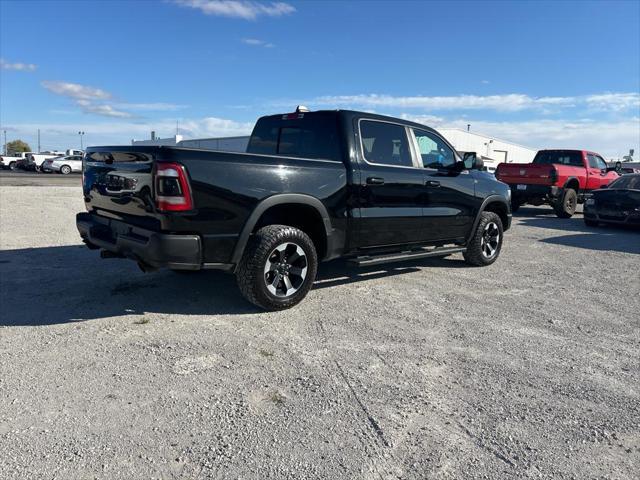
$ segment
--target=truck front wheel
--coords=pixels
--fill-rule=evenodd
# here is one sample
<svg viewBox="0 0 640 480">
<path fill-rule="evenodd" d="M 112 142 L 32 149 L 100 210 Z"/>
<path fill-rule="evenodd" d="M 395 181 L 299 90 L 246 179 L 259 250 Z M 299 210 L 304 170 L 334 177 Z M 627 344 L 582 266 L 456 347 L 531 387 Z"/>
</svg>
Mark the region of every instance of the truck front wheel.
<svg viewBox="0 0 640 480">
<path fill-rule="evenodd" d="M 553 204 L 556 215 L 560 218 L 568 218 L 572 217 L 576 210 L 577 204 L 577 195 L 576 191 L 570 188 L 566 188 L 560 198 Z"/>
<path fill-rule="evenodd" d="M 503 226 L 500 218 L 495 212 L 482 212 L 476 230 L 468 243 L 467 248 L 463 255 L 466 262 L 471 265 L 476 266 L 486 266 L 495 262 L 500 253 L 503 240 Z"/>
<path fill-rule="evenodd" d="M 237 282 L 242 294 L 247 300 L 263 309 L 273 311 L 289 308 L 300 302 L 307 294 L 311 288 L 316 276 L 318 263 L 316 250 L 312 241 L 305 233 L 296 228 L 283 225 L 270 225 L 262 228 L 251 237 L 240 262 L 236 274 Z"/>
</svg>

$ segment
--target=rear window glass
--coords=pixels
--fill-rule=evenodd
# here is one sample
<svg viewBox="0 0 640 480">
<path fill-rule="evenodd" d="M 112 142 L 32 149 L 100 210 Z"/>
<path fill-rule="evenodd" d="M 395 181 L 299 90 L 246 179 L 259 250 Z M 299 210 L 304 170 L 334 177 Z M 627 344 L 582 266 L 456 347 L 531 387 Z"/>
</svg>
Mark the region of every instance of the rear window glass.
<svg viewBox="0 0 640 480">
<path fill-rule="evenodd" d="M 583 165 L 582 152 L 578 151 L 541 151 L 537 153 L 533 163 L 536 164 L 556 164 L 582 167 Z"/>
<path fill-rule="evenodd" d="M 341 160 L 337 121 L 337 117 L 333 115 L 313 114 L 305 114 L 289 120 L 286 115 L 266 117 L 259 119 L 255 127 L 247 148 L 247 153 L 290 156 L 295 157 L 325 159 L 340 161 Z"/>
<path fill-rule="evenodd" d="M 624 175 L 610 184 L 608 188 L 631 189 L 640 189 L 640 175 Z"/>
</svg>

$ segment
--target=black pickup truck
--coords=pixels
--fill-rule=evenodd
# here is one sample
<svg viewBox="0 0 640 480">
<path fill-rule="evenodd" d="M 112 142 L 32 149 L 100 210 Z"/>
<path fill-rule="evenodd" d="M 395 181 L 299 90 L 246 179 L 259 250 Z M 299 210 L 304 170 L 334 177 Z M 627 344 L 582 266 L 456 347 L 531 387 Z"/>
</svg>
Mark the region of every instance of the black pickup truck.
<svg viewBox="0 0 640 480">
<path fill-rule="evenodd" d="M 343 110 L 310 112 L 300 107 L 293 113 L 261 117 L 255 126 L 246 153 L 228 152 L 160 146 L 113 146 L 88 148 L 83 161 L 83 192 L 87 212 L 77 214 L 77 227 L 87 247 L 101 250 L 102 257 L 131 257 L 144 271 L 165 267 L 178 271 L 219 269 L 235 273 L 241 293 L 251 302 L 267 310 L 286 309 L 301 301 L 313 285 L 319 261 L 344 257 L 357 266 L 451 254 L 461 252 L 469 265 L 491 265 L 500 253 L 504 231 L 511 227 L 510 188 L 479 168 L 474 153 L 462 158 L 438 132 L 421 124 L 374 114 Z"/>
</svg>

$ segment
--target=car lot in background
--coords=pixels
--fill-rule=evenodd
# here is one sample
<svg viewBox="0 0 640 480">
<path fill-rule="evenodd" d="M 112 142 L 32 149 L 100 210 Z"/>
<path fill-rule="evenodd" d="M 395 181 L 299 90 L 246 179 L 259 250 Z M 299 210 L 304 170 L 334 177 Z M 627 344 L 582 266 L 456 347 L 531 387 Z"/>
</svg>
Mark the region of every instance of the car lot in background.
<svg viewBox="0 0 640 480">
<path fill-rule="evenodd" d="M 187 277 L 166 270 L 144 275 L 128 260 L 102 260 L 79 243 L 72 215 L 83 207 L 79 176 L 25 174 L 41 182 L 59 181 L 76 187 L 0 187 L 0 304 L 0 387 L 6 398 L 0 416 L 0 469 L 16 478 L 41 478 L 55 470 L 59 477 L 158 478 L 256 478 L 260 471 L 287 478 L 472 478 L 481 464 L 486 478 L 634 478 L 640 459 L 638 340 L 640 234 L 625 229 L 585 227 L 580 214 L 570 219 L 557 219 L 549 208 L 522 207 L 515 217 L 499 262 L 483 269 L 464 268 L 462 256 L 356 269 L 337 262 L 321 265 L 317 282 L 305 302 L 290 311 L 263 313 L 244 302 L 231 276 L 213 270 Z M 23 179 L 6 171 L 0 178 Z"/>
<path fill-rule="evenodd" d="M 45 160 L 42 165 L 42 171 L 47 172 L 55 172 L 67 175 L 73 172 L 78 173 L 82 172 L 82 155 L 70 155 L 66 156 L 61 156 Z"/>
</svg>

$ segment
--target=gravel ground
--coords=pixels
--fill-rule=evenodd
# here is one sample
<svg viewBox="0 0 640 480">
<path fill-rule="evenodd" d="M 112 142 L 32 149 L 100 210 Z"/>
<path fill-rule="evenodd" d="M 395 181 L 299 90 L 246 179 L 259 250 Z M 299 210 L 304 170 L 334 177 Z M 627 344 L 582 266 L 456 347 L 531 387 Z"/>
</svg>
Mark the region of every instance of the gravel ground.
<svg viewBox="0 0 640 480">
<path fill-rule="evenodd" d="M 165 271 L 143 275 L 130 260 L 100 260 L 98 254 L 80 246 L 73 215 L 83 208 L 78 187 L 6 187 L 0 187 L 0 479 L 265 478 L 385 479 L 390 478 L 636 478 L 640 456 L 640 233 L 610 228 L 585 228 L 580 215 L 568 220 L 556 219 L 547 208 L 522 208 L 507 236 L 501 259 L 489 268 L 467 268 L 460 256 L 357 270 L 338 262 L 322 265 L 318 283 L 303 303 L 290 311 L 262 314 L 242 300 L 232 277 L 216 271 L 184 276 Z"/>
</svg>

